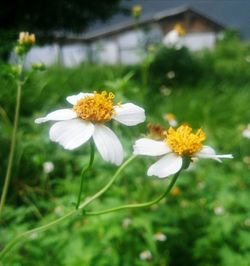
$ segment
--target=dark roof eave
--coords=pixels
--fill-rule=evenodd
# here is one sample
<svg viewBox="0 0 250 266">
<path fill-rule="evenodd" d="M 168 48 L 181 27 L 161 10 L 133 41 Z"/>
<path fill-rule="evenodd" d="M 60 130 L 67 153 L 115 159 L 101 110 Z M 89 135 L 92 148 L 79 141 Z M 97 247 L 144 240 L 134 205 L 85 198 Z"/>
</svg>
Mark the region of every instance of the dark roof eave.
<svg viewBox="0 0 250 266">
<path fill-rule="evenodd" d="M 225 26 L 199 11 L 193 8 L 194 7 L 185 6 L 181 6 L 176 8 L 165 11 L 157 12 L 154 16 L 142 19 L 139 23 L 142 26 L 146 24 L 155 22 L 160 21 L 168 17 L 174 16 L 189 11 L 195 13 L 195 14 L 204 18 L 214 24 L 220 29 L 222 30 L 226 28 Z M 128 21 L 130 22 L 121 23 L 118 25 L 102 30 L 77 37 L 62 37 L 59 39 L 65 39 L 65 40 L 74 42 L 75 41 L 91 42 L 102 38 L 111 36 L 115 34 L 135 28 L 135 25 L 133 21 Z"/>
</svg>

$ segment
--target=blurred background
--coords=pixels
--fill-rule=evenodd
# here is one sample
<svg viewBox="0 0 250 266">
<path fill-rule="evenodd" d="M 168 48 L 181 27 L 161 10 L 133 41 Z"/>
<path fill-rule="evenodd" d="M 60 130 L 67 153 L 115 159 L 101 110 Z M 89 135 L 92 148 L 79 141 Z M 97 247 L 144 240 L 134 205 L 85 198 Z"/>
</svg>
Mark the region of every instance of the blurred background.
<svg viewBox="0 0 250 266">
<path fill-rule="evenodd" d="M 81 92 L 108 90 L 115 93 L 117 102 L 132 102 L 145 108 L 148 120 L 144 124 L 129 128 L 115 123 L 111 125 L 121 140 L 128 158 L 131 154 L 134 141 L 148 133 L 148 123 L 159 123 L 166 128 L 186 122 L 196 129 L 202 127 L 207 135 L 206 144 L 215 147 L 218 154 L 233 153 L 234 160 L 225 160 L 222 165 L 210 160 L 201 160 L 181 175 L 170 195 L 159 204 L 148 209 L 129 210 L 93 217 L 79 216 L 67 220 L 46 232 L 36 234 L 13 250 L 4 265 L 16 265 L 122 266 L 144 265 L 163 266 L 191 265 L 200 266 L 250 266 L 250 206 L 249 202 L 250 136 L 250 2 L 243 0 L 211 0 L 207 1 L 169 0 L 118 0 L 88 1 L 82 0 L 34 1 L 3 1 L 0 13 L 0 194 L 2 190 L 7 165 L 16 99 L 16 84 L 12 78 L 17 57 L 14 51 L 19 32 L 28 31 L 36 34 L 36 45 L 29 50 L 24 60 L 25 72 L 29 77 L 23 88 L 15 158 L 7 201 L 0 227 L 0 250 L 17 234 L 60 217 L 74 207 L 79 187 L 81 169 L 88 163 L 89 147 L 85 145 L 74 151 L 67 151 L 49 140 L 48 132 L 50 125 L 35 125 L 34 119 L 59 108 L 67 108 L 66 97 Z M 146 176 L 147 167 L 154 162 L 154 158 L 140 157 L 123 172 L 113 188 L 87 208 L 90 210 L 100 210 L 127 203 L 141 202 L 153 199 L 162 193 L 170 180 Z M 93 169 L 87 176 L 84 191 L 84 197 L 90 196 L 107 183 L 117 167 L 103 162 L 97 153 Z M 33 71 L 38 62 L 42 71 Z"/>
</svg>

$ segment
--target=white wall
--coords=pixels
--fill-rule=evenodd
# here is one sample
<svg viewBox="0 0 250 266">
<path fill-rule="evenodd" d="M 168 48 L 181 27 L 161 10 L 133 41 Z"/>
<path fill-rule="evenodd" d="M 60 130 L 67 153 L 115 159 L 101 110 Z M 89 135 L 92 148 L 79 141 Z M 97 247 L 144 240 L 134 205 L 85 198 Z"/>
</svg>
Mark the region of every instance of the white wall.
<svg viewBox="0 0 250 266">
<path fill-rule="evenodd" d="M 87 51 L 87 47 L 85 45 L 77 44 L 73 44 L 71 45 L 64 45 L 62 48 L 62 63 L 67 67 L 72 67 L 78 65 L 84 61 L 88 59 Z"/>
<path fill-rule="evenodd" d="M 153 24 L 148 31 L 142 30 L 132 30 L 121 33 L 116 37 L 101 39 L 103 40 L 94 42 L 89 48 L 83 44 L 78 44 L 64 45 L 61 49 L 57 44 L 40 47 L 34 47 L 28 54 L 26 60 L 26 66 L 30 66 L 31 63 L 38 62 L 42 62 L 47 65 L 51 65 L 59 62 L 63 64 L 67 67 L 73 67 L 88 59 L 90 55 L 88 49 L 91 49 L 91 57 L 94 62 L 98 62 L 110 64 L 120 63 L 127 64 L 139 63 L 143 56 L 146 46 L 151 43 L 161 43 L 163 38 L 161 30 L 158 24 Z M 213 48 L 215 44 L 217 35 L 212 32 L 205 33 L 190 33 L 180 38 L 180 45 L 183 45 L 189 48 L 190 50 L 195 51 L 205 48 Z"/>
<path fill-rule="evenodd" d="M 213 32 L 206 32 L 204 33 L 190 33 L 182 37 L 180 43 L 188 48 L 193 51 L 197 51 L 205 48 L 212 49 L 215 45 L 217 37 L 217 34 Z"/>
<path fill-rule="evenodd" d="M 124 32 L 120 33 L 117 37 L 106 38 L 93 44 L 92 47 L 93 52 L 95 55 L 95 59 L 97 62 L 101 62 L 113 64 L 115 63 L 132 64 L 140 62 L 144 52 L 146 46 L 151 43 L 160 43 L 162 36 L 161 30 L 158 24 L 153 24 L 147 31 L 143 29 L 142 30 L 134 29 Z"/>
<path fill-rule="evenodd" d="M 48 45 L 42 46 L 40 47 L 36 46 L 31 49 L 26 56 L 25 63 L 25 67 L 30 68 L 31 64 L 41 62 L 48 66 L 58 63 L 62 63 L 63 65 L 67 67 L 71 67 L 75 66 L 79 64 L 85 60 L 87 60 L 87 46 L 85 45 L 79 44 L 65 45 L 61 47 L 60 46 L 56 44 L 51 44 L 53 45 Z M 11 61 L 13 61 L 15 57 L 11 56 Z"/>
<path fill-rule="evenodd" d="M 25 67 L 30 67 L 31 64 L 41 62 L 48 66 L 53 64 L 57 62 L 58 58 L 59 48 L 57 44 L 53 44 L 55 45 L 48 45 L 41 47 L 33 47 L 28 53 L 25 60 Z"/>
</svg>

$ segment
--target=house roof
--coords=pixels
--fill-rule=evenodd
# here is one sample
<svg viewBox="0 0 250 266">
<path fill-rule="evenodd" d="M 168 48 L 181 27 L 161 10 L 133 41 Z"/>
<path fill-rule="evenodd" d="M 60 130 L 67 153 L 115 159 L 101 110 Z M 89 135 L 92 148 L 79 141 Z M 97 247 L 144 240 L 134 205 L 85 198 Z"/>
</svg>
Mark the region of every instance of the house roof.
<svg viewBox="0 0 250 266">
<path fill-rule="evenodd" d="M 114 34 L 120 32 L 134 28 L 134 23 L 133 19 L 129 18 L 131 19 L 123 21 L 122 22 L 109 25 L 101 27 L 100 29 L 92 30 L 86 32 L 80 35 L 76 36 L 74 35 L 70 37 L 69 35 L 67 38 L 69 40 L 79 40 L 90 41 L 101 38 L 109 36 Z M 217 22 L 205 15 L 191 7 L 182 5 L 178 7 L 154 13 L 153 15 L 144 16 L 139 22 L 140 25 L 144 25 L 150 23 L 156 22 L 169 17 L 184 13 L 189 11 L 203 17 L 204 19 L 208 20 L 218 27 L 218 28 L 223 29 L 224 27 L 223 25 Z"/>
<path fill-rule="evenodd" d="M 138 4 L 142 6 L 142 15 L 140 19 L 140 24 L 146 24 L 150 22 L 155 22 L 167 17 L 182 13 L 190 10 L 215 24 L 220 28 L 227 27 L 231 27 L 239 30 L 244 38 L 250 38 L 250 18 L 249 14 L 250 6 L 250 1 L 242 0 L 164 0 L 123 0 L 120 5 L 130 10 L 133 5 Z M 129 29 L 134 27 L 134 22 L 130 14 L 129 15 L 117 14 L 104 23 L 99 22 L 92 25 L 83 33 L 79 35 L 66 36 L 68 40 L 82 40 L 89 41 L 104 37 L 125 30 Z"/>
</svg>

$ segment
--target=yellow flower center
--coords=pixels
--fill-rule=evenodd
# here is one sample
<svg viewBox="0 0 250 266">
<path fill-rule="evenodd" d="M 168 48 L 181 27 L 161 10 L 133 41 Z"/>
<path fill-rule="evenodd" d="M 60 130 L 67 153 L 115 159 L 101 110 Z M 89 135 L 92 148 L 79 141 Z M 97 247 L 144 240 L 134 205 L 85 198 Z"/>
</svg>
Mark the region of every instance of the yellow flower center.
<svg viewBox="0 0 250 266">
<path fill-rule="evenodd" d="M 192 133 L 192 128 L 187 125 L 182 125 L 176 129 L 170 128 L 169 129 L 165 134 L 166 138 L 165 141 L 167 144 L 173 151 L 179 155 L 184 156 L 190 156 L 201 150 L 202 146 L 202 142 L 205 140 L 206 136 L 203 130 L 199 129 L 196 133 Z"/>
<path fill-rule="evenodd" d="M 140 16 L 140 15 L 142 11 L 142 6 L 138 5 L 134 5 L 132 8 L 132 15 L 136 17 L 139 16 Z"/>
<path fill-rule="evenodd" d="M 93 95 L 85 97 L 86 98 L 80 99 L 73 107 L 73 111 L 77 112 L 77 116 L 85 120 L 92 121 L 92 122 L 101 123 L 106 122 L 112 119 L 114 113 L 114 109 L 113 100 L 115 97 L 113 93 L 108 93 L 105 91 L 100 92 L 102 93 L 98 93 L 95 91 Z"/>
<path fill-rule="evenodd" d="M 181 36 L 185 35 L 186 31 L 184 27 L 180 24 L 176 24 L 174 28 L 180 36 Z"/>
<path fill-rule="evenodd" d="M 165 116 L 166 120 L 168 121 L 172 121 L 176 119 L 175 115 L 171 113 L 167 113 Z"/>
</svg>

